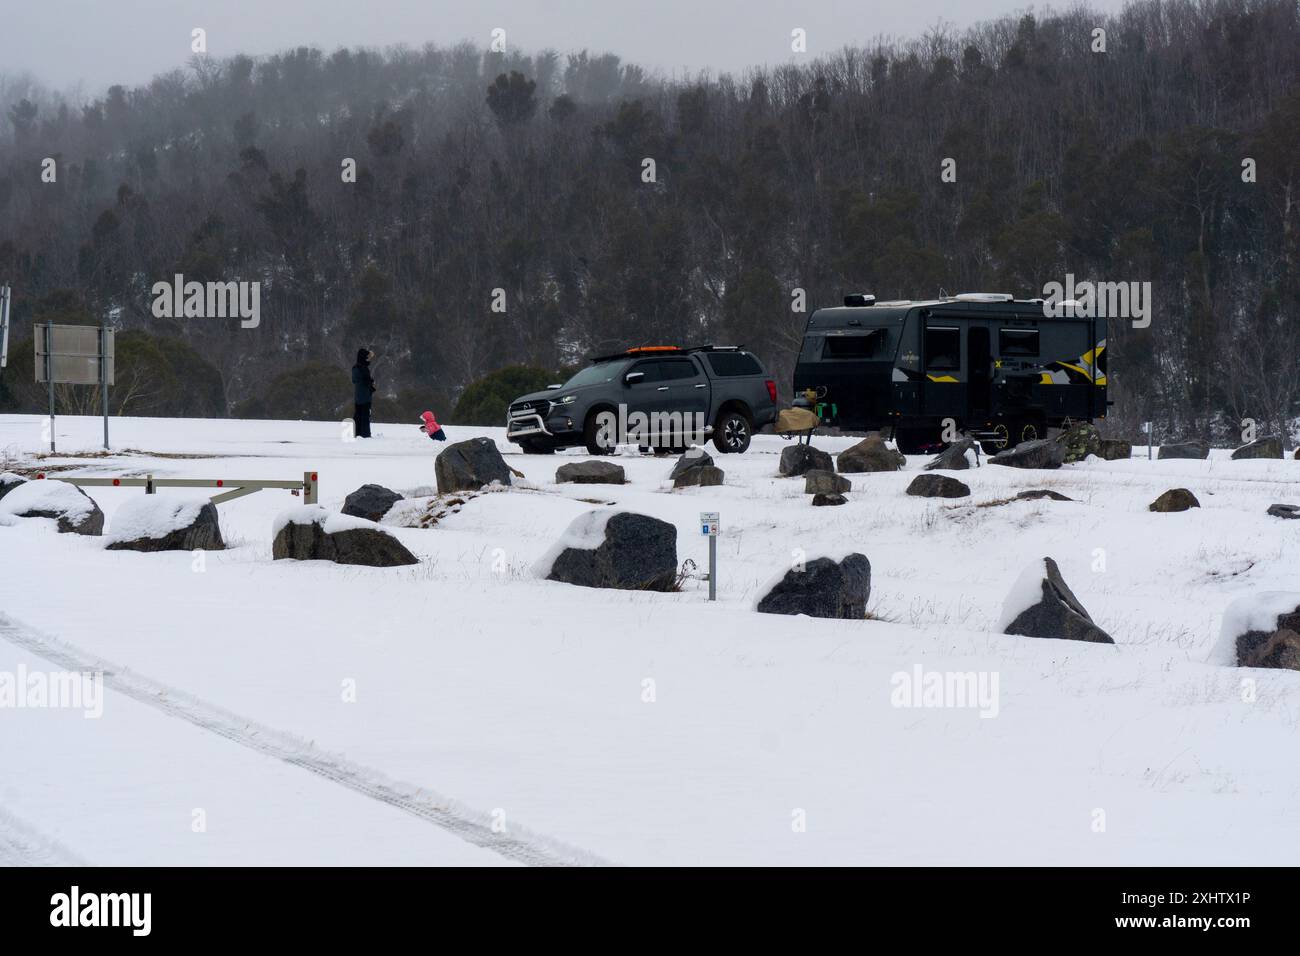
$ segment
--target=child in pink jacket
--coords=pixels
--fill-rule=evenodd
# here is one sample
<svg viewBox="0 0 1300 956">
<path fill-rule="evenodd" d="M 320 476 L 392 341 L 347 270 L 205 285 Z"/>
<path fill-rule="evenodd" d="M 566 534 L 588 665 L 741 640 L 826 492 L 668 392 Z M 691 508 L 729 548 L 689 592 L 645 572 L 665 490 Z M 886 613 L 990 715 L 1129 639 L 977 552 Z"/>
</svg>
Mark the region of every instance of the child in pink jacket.
<svg viewBox="0 0 1300 956">
<path fill-rule="evenodd" d="M 437 422 L 432 411 L 424 411 L 421 416 L 423 423 L 419 429 L 429 436 L 432 440 L 441 441 L 445 441 L 446 437 L 441 426 Z"/>
</svg>

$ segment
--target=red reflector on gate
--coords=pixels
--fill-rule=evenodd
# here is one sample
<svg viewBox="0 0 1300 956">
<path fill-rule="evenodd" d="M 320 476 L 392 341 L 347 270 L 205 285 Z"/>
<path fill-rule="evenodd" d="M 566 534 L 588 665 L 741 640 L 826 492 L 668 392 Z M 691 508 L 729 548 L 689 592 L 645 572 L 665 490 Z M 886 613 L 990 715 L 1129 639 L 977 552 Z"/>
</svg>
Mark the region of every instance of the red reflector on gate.
<svg viewBox="0 0 1300 956">
<path fill-rule="evenodd" d="M 113 483 L 112 481 L 113 486 L 120 486 L 120 479 L 113 479 Z"/>
<path fill-rule="evenodd" d="M 224 485 L 224 481 L 219 479 L 216 482 L 216 486 L 219 487 L 223 487 Z"/>
<path fill-rule="evenodd" d="M 312 473 L 311 475 L 311 479 L 313 482 L 317 480 L 317 473 Z"/>
<path fill-rule="evenodd" d="M 39 479 L 43 479 L 45 478 L 45 474 L 41 473 L 37 473 L 39 474 L 36 476 L 39 481 Z"/>
</svg>

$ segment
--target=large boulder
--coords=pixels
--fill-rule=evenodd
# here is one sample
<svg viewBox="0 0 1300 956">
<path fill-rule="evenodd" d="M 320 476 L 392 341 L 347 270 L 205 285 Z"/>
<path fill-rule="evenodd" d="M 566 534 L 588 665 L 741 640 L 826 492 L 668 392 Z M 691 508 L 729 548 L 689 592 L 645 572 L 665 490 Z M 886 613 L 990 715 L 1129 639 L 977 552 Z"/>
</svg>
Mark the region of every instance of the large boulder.
<svg viewBox="0 0 1300 956">
<path fill-rule="evenodd" d="M 1101 439 L 1097 453 L 1098 457 L 1106 461 L 1127 460 L 1132 457 L 1132 442 L 1120 439 Z"/>
<path fill-rule="evenodd" d="M 784 477 L 800 476 L 813 469 L 834 471 L 834 462 L 829 454 L 808 444 L 797 443 L 783 449 L 780 457 L 779 472 Z"/>
<path fill-rule="evenodd" d="M 1201 442 L 1187 442 L 1161 445 L 1157 454 L 1158 460 L 1171 459 L 1208 459 L 1209 447 Z"/>
<path fill-rule="evenodd" d="M 325 560 L 341 564 L 386 567 L 417 564 L 419 560 L 396 538 L 372 523 L 355 517 L 331 514 L 319 505 L 305 505 L 283 513 L 276 520 L 273 531 L 273 559 Z"/>
<path fill-rule="evenodd" d="M 0 499 L 4 499 L 5 495 L 19 486 L 27 482 L 28 479 L 11 472 L 0 473 Z"/>
<path fill-rule="evenodd" d="M 58 480 L 47 479 L 17 483 L 0 500 L 0 513 L 22 518 L 44 518 L 56 520 L 58 532 L 92 536 L 102 535 L 105 516 L 96 503 L 77 486 Z"/>
<path fill-rule="evenodd" d="M 1224 611 L 1219 641 L 1211 653 L 1210 662 L 1234 666 L 1300 670 L 1300 592 L 1263 592 L 1246 595 L 1232 602 Z"/>
<path fill-rule="evenodd" d="M 906 465 L 906 456 L 888 447 L 879 436 L 869 436 L 838 455 L 835 468 L 841 473 L 865 473 L 898 471 Z"/>
<path fill-rule="evenodd" d="M 1014 448 L 1001 451 L 989 458 L 989 463 L 993 464 L 1026 469 L 1058 469 L 1064 462 L 1067 451 L 1066 447 L 1051 439 L 1037 439 L 1021 443 Z"/>
<path fill-rule="evenodd" d="M 480 437 L 451 444 L 439 454 L 435 461 L 435 472 L 438 491 L 443 494 L 461 490 L 477 490 L 495 481 L 510 486 L 512 473 L 491 438 Z"/>
<path fill-rule="evenodd" d="M 721 486 L 724 482 L 725 474 L 722 469 L 711 464 L 685 469 L 674 480 L 674 488 L 698 486 Z"/>
<path fill-rule="evenodd" d="M 809 561 L 800 568 L 793 568 L 785 573 L 757 603 L 757 612 L 790 615 L 804 614 L 812 617 L 860 620 L 864 618 L 870 594 L 871 570 L 868 559 L 860 553 L 851 553 L 839 562 L 823 557 Z"/>
<path fill-rule="evenodd" d="M 128 550 L 144 552 L 211 550 L 223 550 L 225 546 L 219 525 L 217 507 L 205 498 L 179 498 L 155 494 L 130 499 L 115 511 L 109 530 L 106 550 Z"/>
<path fill-rule="evenodd" d="M 669 476 L 674 482 L 690 469 L 710 466 L 714 465 L 714 460 L 705 449 L 698 446 L 692 446 L 685 451 L 674 464 Z"/>
<path fill-rule="evenodd" d="M 1200 508 L 1200 503 L 1190 490 L 1182 488 L 1175 488 L 1162 493 L 1155 501 L 1150 504 L 1148 510 L 1152 512 L 1167 513 L 1187 511 L 1192 508 Z"/>
<path fill-rule="evenodd" d="M 397 502 L 403 500 L 403 496 L 385 487 L 375 484 L 365 484 L 347 496 L 341 513 L 374 522 L 380 521 Z"/>
<path fill-rule="evenodd" d="M 625 473 L 622 467 L 611 462 L 596 460 L 562 464 L 557 470 L 555 479 L 557 483 L 596 484 L 625 484 Z"/>
<path fill-rule="evenodd" d="M 813 496 L 811 504 L 816 507 L 831 506 L 837 506 L 847 504 L 847 499 L 841 494 L 834 493 L 830 494 L 817 494 Z"/>
<path fill-rule="evenodd" d="M 1231 455 L 1231 460 L 1256 459 L 1263 458 L 1282 459 L 1284 456 L 1282 439 L 1277 436 L 1267 436 L 1248 443 L 1234 450 Z"/>
<path fill-rule="evenodd" d="M 1064 581 L 1055 560 L 1047 557 L 1027 568 L 1016 582 L 1004 603 L 1000 630 L 1005 634 L 1042 638 L 1049 638 L 1113 644 L 1113 639 L 1097 626 Z"/>
<path fill-rule="evenodd" d="M 586 512 L 573 521 L 561 539 L 539 563 L 535 569 L 538 575 L 547 579 L 587 587 L 632 590 L 670 591 L 676 587 L 677 573 L 676 526 L 654 517 L 632 512 L 606 510 Z"/>
<path fill-rule="evenodd" d="M 1300 519 L 1300 506 L 1280 503 L 1271 505 L 1267 510 L 1268 515 L 1286 519 Z"/>
<path fill-rule="evenodd" d="M 924 470 L 963 470 L 979 466 L 980 445 L 974 440 L 969 438 L 962 438 L 953 443 L 931 461 L 924 466 Z"/>
<path fill-rule="evenodd" d="M 969 496 L 971 492 L 969 487 L 961 481 L 945 475 L 935 474 L 922 474 L 916 476 L 905 490 L 907 494 L 913 496 L 936 498 L 956 498 Z"/>
<path fill-rule="evenodd" d="M 1089 422 L 1077 422 L 1061 432 L 1054 440 L 1066 449 L 1063 463 L 1071 463 L 1083 461 L 1090 455 L 1099 455 L 1102 441 L 1098 429 Z"/>
<path fill-rule="evenodd" d="M 820 469 L 813 469 L 805 473 L 805 486 L 804 493 L 814 495 L 841 494 L 851 490 L 852 485 L 849 480 L 834 472 Z"/>
</svg>

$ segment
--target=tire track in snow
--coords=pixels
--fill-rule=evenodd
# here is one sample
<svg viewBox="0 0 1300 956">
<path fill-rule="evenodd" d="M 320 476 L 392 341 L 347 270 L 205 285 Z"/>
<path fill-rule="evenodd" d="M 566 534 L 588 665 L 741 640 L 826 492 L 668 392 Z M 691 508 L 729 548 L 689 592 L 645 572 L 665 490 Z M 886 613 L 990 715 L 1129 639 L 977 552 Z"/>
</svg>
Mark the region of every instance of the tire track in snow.
<svg viewBox="0 0 1300 956">
<path fill-rule="evenodd" d="M 511 824 L 511 832 L 497 833 L 491 829 L 491 818 L 428 789 L 389 778 L 376 770 L 314 747 L 310 742 L 241 716 L 174 687 L 159 682 L 88 653 L 63 640 L 43 634 L 0 613 L 0 637 L 69 671 L 102 672 L 104 686 L 172 717 L 176 717 L 264 755 L 301 768 L 379 802 L 386 803 L 474 845 L 493 851 L 509 860 L 531 866 L 606 866 L 608 862 L 593 854 Z M 0 861 L 6 860 L 6 830 L 0 817 Z M 15 838 L 12 852 L 17 859 L 24 842 Z"/>
<path fill-rule="evenodd" d="M 65 866 L 87 866 L 88 864 L 57 841 L 44 835 L 21 819 L 0 808 L 0 867 Z"/>
</svg>

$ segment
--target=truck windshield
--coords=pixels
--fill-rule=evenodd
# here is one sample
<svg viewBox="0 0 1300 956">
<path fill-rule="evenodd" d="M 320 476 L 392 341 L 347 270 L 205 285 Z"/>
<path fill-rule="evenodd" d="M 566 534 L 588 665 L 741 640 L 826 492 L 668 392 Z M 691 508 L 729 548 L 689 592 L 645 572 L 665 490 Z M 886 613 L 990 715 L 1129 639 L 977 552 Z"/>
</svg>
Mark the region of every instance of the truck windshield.
<svg viewBox="0 0 1300 956">
<path fill-rule="evenodd" d="M 627 363 L 625 359 L 607 362 L 599 363 L 583 368 L 564 384 L 565 389 L 605 383 L 613 380 Z"/>
</svg>

